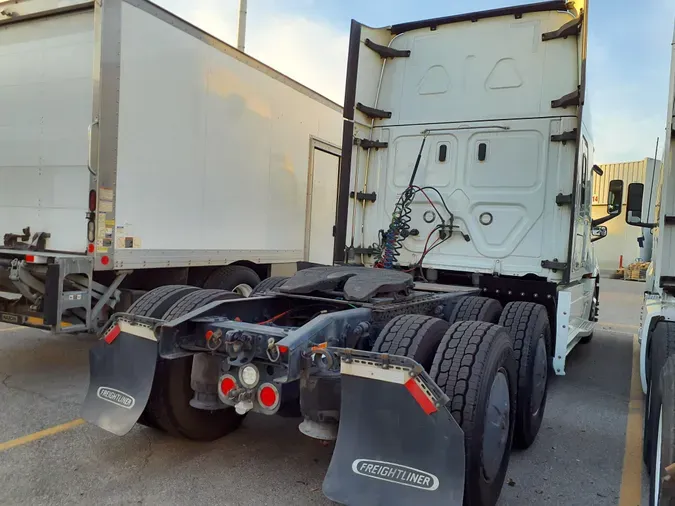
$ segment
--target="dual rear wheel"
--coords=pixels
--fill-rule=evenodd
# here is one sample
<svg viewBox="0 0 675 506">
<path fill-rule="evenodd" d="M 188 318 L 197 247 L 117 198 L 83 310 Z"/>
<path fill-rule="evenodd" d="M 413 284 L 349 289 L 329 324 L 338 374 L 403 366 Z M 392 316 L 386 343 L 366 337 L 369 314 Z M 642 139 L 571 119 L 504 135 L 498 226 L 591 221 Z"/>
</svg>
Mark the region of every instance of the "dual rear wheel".
<svg viewBox="0 0 675 506">
<path fill-rule="evenodd" d="M 508 303 L 503 309 L 498 301 L 482 297 L 467 297 L 454 308 L 449 322 L 429 316 L 403 315 L 392 319 L 381 332 L 372 351 L 406 356 L 420 363 L 436 383 L 450 398 L 448 409 L 465 434 L 465 482 L 464 505 L 491 506 L 497 502 L 506 474 L 512 445 L 525 449 L 532 444 L 540 428 L 546 403 L 551 332 L 546 309 L 541 305 L 525 302 Z"/>
<path fill-rule="evenodd" d="M 498 324 L 506 329 L 511 338 L 516 362 L 518 374 L 514 444 L 517 448 L 525 449 L 532 445 L 540 429 L 543 418 L 547 397 L 552 338 L 547 309 L 542 305 L 530 302 L 519 301 L 507 303 L 503 308 L 499 301 L 485 297 L 469 296 L 459 301 L 451 313 L 450 322 L 465 321 L 480 321 Z"/>
<path fill-rule="evenodd" d="M 403 315 L 391 320 L 380 334 L 372 351 L 408 356 L 422 364 L 439 387 L 443 389 L 450 399 L 448 409 L 465 434 L 465 480 L 464 505 L 491 506 L 496 503 L 504 481 L 509 459 L 514 427 L 517 376 L 513 350 L 509 336 L 504 329 L 493 324 L 475 321 L 459 322 L 452 325 L 443 320 L 427 316 Z"/>
<path fill-rule="evenodd" d="M 187 357 L 169 360 L 159 357 L 156 366 L 151 393 L 145 409 L 139 420 L 141 424 L 166 432 L 174 436 L 195 440 L 208 441 L 220 438 L 236 429 L 243 419 L 231 408 L 207 410 L 193 408 L 190 404 L 194 394 L 191 384 L 191 376 L 193 357 Z M 204 283 L 205 289 L 181 285 L 170 285 L 157 288 L 143 295 L 127 311 L 132 314 L 167 320 L 173 320 L 214 301 L 236 298 L 250 295 L 260 281 L 256 273 L 251 269 L 240 266 L 228 266 L 215 269 Z M 213 378 L 213 386 L 217 385 L 217 378 Z"/>
</svg>

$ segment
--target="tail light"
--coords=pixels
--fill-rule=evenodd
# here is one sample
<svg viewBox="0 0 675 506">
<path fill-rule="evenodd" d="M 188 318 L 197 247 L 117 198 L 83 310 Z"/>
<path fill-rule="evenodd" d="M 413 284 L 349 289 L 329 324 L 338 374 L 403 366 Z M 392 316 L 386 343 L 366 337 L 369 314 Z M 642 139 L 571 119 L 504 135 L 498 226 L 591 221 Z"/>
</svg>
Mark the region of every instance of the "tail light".
<svg viewBox="0 0 675 506">
<path fill-rule="evenodd" d="M 276 386 L 269 383 L 264 383 L 259 387 L 257 396 L 259 402 L 262 407 L 269 410 L 273 410 L 277 408 L 280 402 L 280 395 L 279 391 Z"/>
<path fill-rule="evenodd" d="M 231 375 L 226 375 L 221 378 L 220 385 L 220 390 L 223 395 L 226 396 L 237 386 L 236 381 Z"/>
<path fill-rule="evenodd" d="M 92 189 L 89 193 L 89 211 L 93 212 L 96 210 L 97 200 L 97 196 L 96 191 Z"/>
</svg>

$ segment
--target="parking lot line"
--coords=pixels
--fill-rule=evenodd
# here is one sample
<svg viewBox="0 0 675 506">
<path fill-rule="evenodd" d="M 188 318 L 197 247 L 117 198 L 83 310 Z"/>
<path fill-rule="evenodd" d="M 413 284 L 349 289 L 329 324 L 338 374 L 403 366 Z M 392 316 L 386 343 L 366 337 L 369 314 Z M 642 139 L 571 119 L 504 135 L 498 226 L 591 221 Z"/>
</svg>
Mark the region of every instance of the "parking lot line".
<svg viewBox="0 0 675 506">
<path fill-rule="evenodd" d="M 0 327 L 0 332 L 14 331 L 15 330 L 23 329 L 26 327 L 18 326 L 11 326 L 13 327 L 1 328 Z"/>
<path fill-rule="evenodd" d="M 641 500 L 642 472 L 642 450 L 643 394 L 640 379 L 640 348 L 637 335 L 635 333 L 633 343 L 633 356 L 631 378 L 629 409 L 627 420 L 623 465 L 619 501 L 619 506 L 635 506 L 640 504 Z"/>
<path fill-rule="evenodd" d="M 75 428 L 85 423 L 84 419 L 76 419 L 69 422 L 55 426 L 5 442 L 0 444 L 0 452 L 19 446 L 27 444 L 49 436 Z"/>
</svg>

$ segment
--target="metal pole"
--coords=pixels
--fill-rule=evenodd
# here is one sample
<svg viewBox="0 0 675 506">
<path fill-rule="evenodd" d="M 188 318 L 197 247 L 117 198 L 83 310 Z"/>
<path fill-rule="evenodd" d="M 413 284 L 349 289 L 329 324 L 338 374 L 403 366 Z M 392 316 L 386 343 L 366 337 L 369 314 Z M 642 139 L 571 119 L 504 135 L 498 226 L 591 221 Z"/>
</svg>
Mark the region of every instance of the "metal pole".
<svg viewBox="0 0 675 506">
<path fill-rule="evenodd" d="M 245 52 L 246 21 L 247 17 L 247 0 L 240 0 L 240 4 L 238 26 L 238 34 L 237 47 L 239 51 Z"/>
</svg>

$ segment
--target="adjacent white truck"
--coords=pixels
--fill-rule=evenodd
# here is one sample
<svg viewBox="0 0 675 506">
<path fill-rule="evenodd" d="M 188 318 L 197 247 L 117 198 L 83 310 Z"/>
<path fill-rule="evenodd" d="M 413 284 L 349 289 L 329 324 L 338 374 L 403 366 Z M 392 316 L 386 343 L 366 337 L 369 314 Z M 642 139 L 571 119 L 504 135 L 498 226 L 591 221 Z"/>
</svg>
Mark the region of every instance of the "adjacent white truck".
<svg viewBox="0 0 675 506">
<path fill-rule="evenodd" d="M 139 293 L 164 285 L 183 284 L 236 291 L 246 296 L 261 279 L 283 266 L 301 261 L 331 263 L 333 256 L 333 236 L 342 129 L 342 107 L 146 0 L 14 0 L 0 2 L 0 307 L 0 321 L 62 332 L 97 331 L 113 311 L 125 310 Z"/>
<path fill-rule="evenodd" d="M 658 223 L 644 223 L 643 203 L 650 204 L 642 183 L 629 184 L 626 220 L 628 224 L 651 229 L 654 235 L 652 263 L 647 275 L 644 302 L 639 333 L 640 349 L 640 374 L 642 389 L 646 395 L 643 446 L 645 463 L 651 475 L 649 506 L 668 506 L 675 503 L 675 285 L 675 46 L 675 35 L 673 45 L 670 92 L 669 94 L 664 162 L 656 198 L 654 216 L 658 218 Z"/>
</svg>

